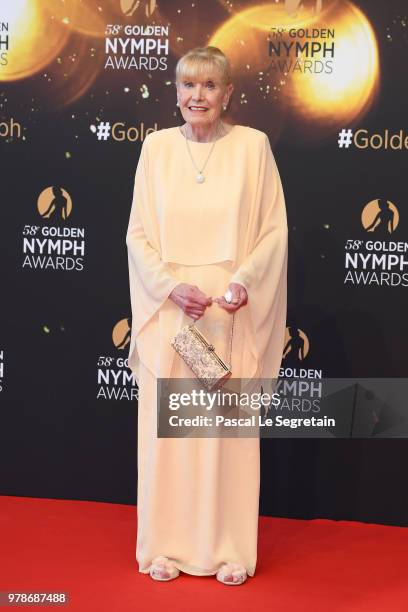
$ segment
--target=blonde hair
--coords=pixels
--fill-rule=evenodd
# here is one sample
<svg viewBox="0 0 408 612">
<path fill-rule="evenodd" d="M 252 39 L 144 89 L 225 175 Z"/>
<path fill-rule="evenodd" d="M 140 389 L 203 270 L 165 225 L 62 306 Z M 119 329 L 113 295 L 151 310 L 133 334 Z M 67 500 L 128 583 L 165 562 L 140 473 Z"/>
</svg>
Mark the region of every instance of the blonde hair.
<svg viewBox="0 0 408 612">
<path fill-rule="evenodd" d="M 221 78 L 221 82 L 225 85 L 231 83 L 231 69 L 230 62 L 222 51 L 218 48 L 214 46 L 208 46 L 206 47 L 197 47 L 189 51 L 178 60 L 175 71 L 176 82 L 183 80 L 187 77 L 194 79 L 212 76 L 216 71 Z"/>
</svg>

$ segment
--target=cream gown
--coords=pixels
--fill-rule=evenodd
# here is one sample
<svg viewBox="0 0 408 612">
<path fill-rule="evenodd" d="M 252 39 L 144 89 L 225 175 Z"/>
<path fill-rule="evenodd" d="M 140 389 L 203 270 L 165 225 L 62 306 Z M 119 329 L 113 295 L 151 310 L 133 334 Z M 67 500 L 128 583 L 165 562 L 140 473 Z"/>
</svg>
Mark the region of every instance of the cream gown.
<svg viewBox="0 0 408 612">
<path fill-rule="evenodd" d="M 195 575 L 214 575 L 225 562 L 232 561 L 244 565 L 249 576 L 254 575 L 256 565 L 260 475 L 259 438 L 157 438 L 156 378 L 194 377 L 169 342 L 184 324 L 193 322 L 167 297 L 180 281 L 196 285 L 208 296 L 222 296 L 231 281 L 243 284 L 248 291 L 248 304 L 235 313 L 231 366 L 233 378 L 276 378 L 281 363 L 286 321 L 287 225 L 285 204 L 280 178 L 266 133 L 249 127 L 236 125 L 216 143 L 204 172 L 206 179 L 201 185 L 195 181 L 196 171 L 189 156 L 184 137 L 177 126 L 149 134 L 144 141 L 136 172 L 133 199 L 127 236 L 132 317 L 132 332 L 128 361 L 139 385 L 138 416 L 137 560 L 140 572 L 148 574 L 153 557 L 164 555 L 172 559 L 180 570 Z M 218 353 L 227 361 L 232 316 L 214 302 L 195 325 L 214 343 Z M 198 167 L 203 165 L 213 143 L 188 142 Z"/>
</svg>

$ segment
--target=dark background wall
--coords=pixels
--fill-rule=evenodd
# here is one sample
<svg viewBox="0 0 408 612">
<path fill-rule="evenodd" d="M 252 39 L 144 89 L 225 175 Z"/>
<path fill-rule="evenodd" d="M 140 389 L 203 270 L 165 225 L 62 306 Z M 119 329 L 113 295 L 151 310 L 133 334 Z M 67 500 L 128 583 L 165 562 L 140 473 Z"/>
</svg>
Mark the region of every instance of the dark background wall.
<svg viewBox="0 0 408 612">
<path fill-rule="evenodd" d="M 87 12 L 74 0 L 67 5 L 32 1 L 41 9 L 22 38 L 24 15 L 16 14 L 12 6 L 0 13 L 0 45 L 1 259 L 0 386 L 0 494 L 136 503 L 137 467 L 137 389 L 124 362 L 128 354 L 130 308 L 125 237 L 132 196 L 134 174 L 145 130 L 180 125 L 172 74 L 177 58 L 193 46 L 215 44 L 225 51 L 233 63 L 235 90 L 227 120 L 261 129 L 269 135 L 285 191 L 290 239 L 288 326 L 296 328 L 307 341 L 308 351 L 304 358 L 289 352 L 281 365 L 318 370 L 325 377 L 406 377 L 407 283 L 400 274 L 398 285 L 345 282 L 345 245 L 347 240 L 382 240 L 384 254 L 390 242 L 407 242 L 406 187 L 407 149 L 340 148 L 337 141 L 340 129 L 365 129 L 371 134 L 406 132 L 407 13 L 404 0 L 323 3 L 322 13 L 315 15 L 311 1 L 289 16 L 282 3 L 266 7 L 262 16 L 245 12 L 257 3 L 234 3 L 240 22 L 222 1 L 178 2 L 143 3 L 135 10 L 131 2 L 86 2 Z M 408 524 L 408 508 L 404 472 L 408 457 L 406 440 L 383 439 L 262 439 L 262 471 L 261 514 L 295 517 L 325 517 L 393 524 Z M 334 76 L 292 73 L 283 75 L 270 63 L 279 59 L 268 55 L 268 32 L 284 23 L 286 27 L 335 28 Z M 107 62 L 105 35 L 108 24 L 169 26 L 168 53 L 124 53 L 122 61 L 134 61 L 139 67 L 113 67 Z M 24 238 L 39 238 L 46 228 L 57 232 L 77 228 L 84 232 L 83 256 L 67 253 L 56 270 L 56 256 L 24 253 Z M 380 197 L 392 203 L 399 216 L 399 224 L 390 231 L 368 233 L 361 218 L 364 210 L 369 217 Z M 98 139 L 97 133 L 102 122 L 124 123 L 132 139 Z M 49 219 L 42 216 L 53 199 L 50 187 L 62 188 L 68 203 L 68 218 L 52 207 Z M 145 69 L 140 63 L 143 54 L 152 63 Z M 121 54 L 110 54 L 114 65 Z"/>
</svg>

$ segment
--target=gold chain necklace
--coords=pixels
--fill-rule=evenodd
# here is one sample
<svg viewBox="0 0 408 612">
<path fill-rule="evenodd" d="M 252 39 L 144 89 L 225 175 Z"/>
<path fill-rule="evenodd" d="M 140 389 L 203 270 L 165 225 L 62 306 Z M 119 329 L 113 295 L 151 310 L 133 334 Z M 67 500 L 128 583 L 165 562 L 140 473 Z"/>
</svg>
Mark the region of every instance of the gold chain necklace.
<svg viewBox="0 0 408 612">
<path fill-rule="evenodd" d="M 197 166 L 192 155 L 188 141 L 187 136 L 187 130 L 185 125 L 184 133 L 187 147 L 192 162 L 198 173 L 196 176 L 196 183 L 202 183 L 205 181 L 205 177 L 203 171 L 205 167 L 214 148 L 215 144 L 217 140 L 217 136 L 219 135 L 221 126 L 223 127 L 221 119 L 220 119 L 217 131 L 215 140 L 213 141 L 212 146 L 204 164 L 201 169 Z"/>
</svg>

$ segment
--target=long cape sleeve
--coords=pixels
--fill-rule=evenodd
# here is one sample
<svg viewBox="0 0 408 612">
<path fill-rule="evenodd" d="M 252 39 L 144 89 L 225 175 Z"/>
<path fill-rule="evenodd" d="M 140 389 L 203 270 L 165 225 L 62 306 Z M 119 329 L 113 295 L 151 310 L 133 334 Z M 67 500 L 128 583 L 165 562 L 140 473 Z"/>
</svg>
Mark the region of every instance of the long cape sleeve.
<svg viewBox="0 0 408 612">
<path fill-rule="evenodd" d="M 257 204 L 250 219 L 246 239 L 245 250 L 247 254 L 229 281 L 242 284 L 246 288 L 248 295 L 248 305 L 254 340 L 251 348 L 257 369 L 256 376 L 260 378 L 277 378 L 281 363 L 285 336 L 287 300 L 287 280 L 288 234 L 286 208 L 280 175 L 266 133 L 264 139 L 259 170 L 258 191 L 256 199 Z M 253 377 L 256 372 L 252 371 L 247 377 Z"/>
<path fill-rule="evenodd" d="M 148 149 L 149 135 L 143 142 L 142 148 L 135 175 L 134 190 L 129 222 L 126 237 L 128 256 L 130 294 L 132 313 L 132 327 L 128 361 L 130 367 L 138 380 L 138 372 L 139 356 L 136 347 L 136 339 L 146 324 L 155 314 L 164 303 L 173 289 L 181 282 L 173 276 L 169 267 L 161 258 L 159 236 L 156 214 L 149 181 L 149 162 Z"/>
</svg>

